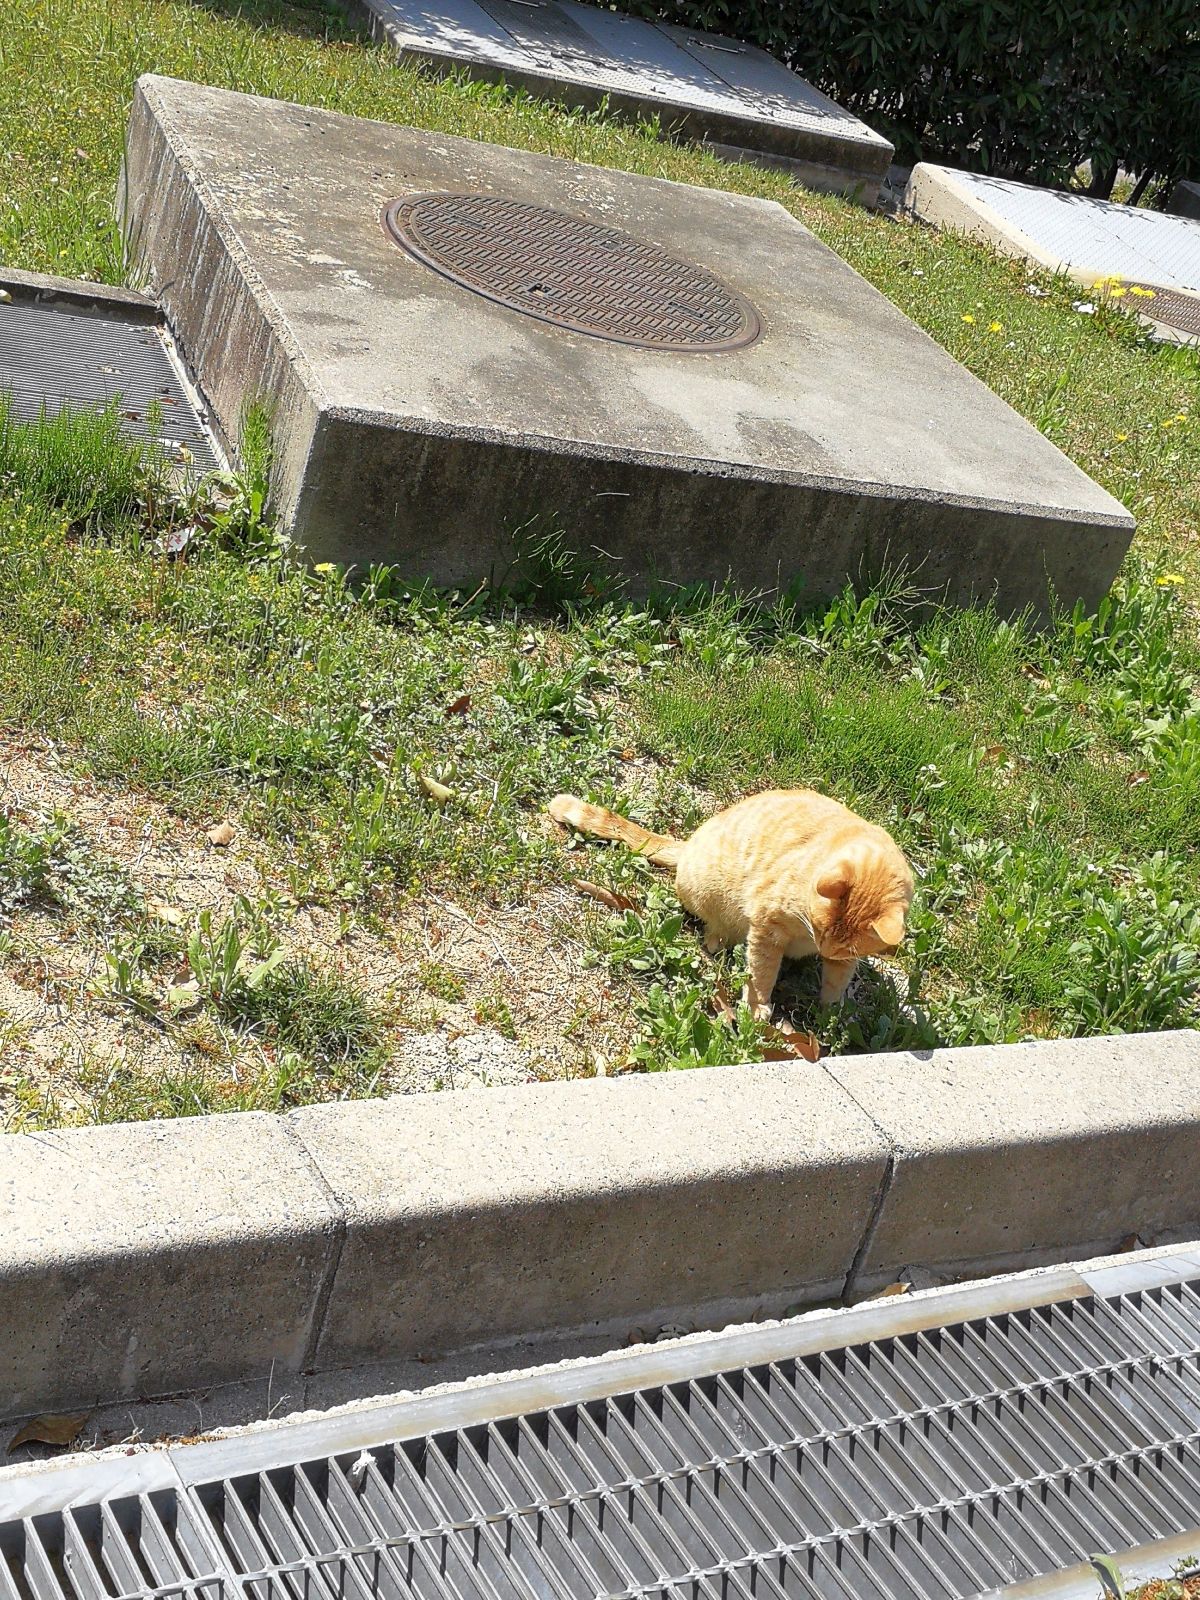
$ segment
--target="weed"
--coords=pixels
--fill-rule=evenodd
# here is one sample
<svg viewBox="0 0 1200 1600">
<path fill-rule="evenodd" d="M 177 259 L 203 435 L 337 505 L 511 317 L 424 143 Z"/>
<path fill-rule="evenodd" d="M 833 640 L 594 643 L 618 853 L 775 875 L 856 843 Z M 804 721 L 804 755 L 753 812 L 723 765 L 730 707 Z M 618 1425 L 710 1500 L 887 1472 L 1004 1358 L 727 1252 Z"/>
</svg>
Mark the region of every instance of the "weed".
<svg viewBox="0 0 1200 1600">
<path fill-rule="evenodd" d="M 91 925 L 103 925 L 115 919 L 128 918 L 140 908 L 140 899 L 127 875 L 119 866 L 98 856 L 77 826 L 58 811 L 27 828 L 0 811 L 0 917 L 37 901 L 75 914 Z"/>
<path fill-rule="evenodd" d="M 481 997 L 476 1003 L 474 1009 L 476 1021 L 485 1026 L 490 1026 L 505 1039 L 516 1040 L 518 1032 L 510 1005 L 500 990 L 496 989 Z"/>
<path fill-rule="evenodd" d="M 163 452 L 155 442 L 134 439 L 122 432 L 119 396 L 100 409 L 74 409 L 66 406 L 53 415 L 43 411 L 35 422 L 19 420 L 9 398 L 0 393 L 0 489 L 62 508 L 74 523 L 87 530 L 128 525 L 137 520 L 149 484 L 161 480 L 165 472 Z"/>
<path fill-rule="evenodd" d="M 426 960 L 417 970 L 417 981 L 429 994 L 448 1003 L 457 1003 L 464 998 L 466 986 L 462 978 L 450 968 L 441 963 Z"/>
<path fill-rule="evenodd" d="M 649 1071 L 736 1064 L 762 1060 L 762 1028 L 744 1005 L 737 1009 L 735 1027 L 728 1027 L 712 1015 L 706 990 L 697 984 L 670 988 L 660 983 L 653 984 L 636 1007 L 641 1033 L 632 1053 L 633 1060 Z"/>
<path fill-rule="evenodd" d="M 275 967 L 243 995 L 233 1019 L 254 1026 L 270 1041 L 308 1061 L 326 1064 L 361 1061 L 380 1043 L 383 1030 L 379 1018 L 358 985 L 338 973 L 317 968 L 307 960 L 293 958 Z"/>
</svg>

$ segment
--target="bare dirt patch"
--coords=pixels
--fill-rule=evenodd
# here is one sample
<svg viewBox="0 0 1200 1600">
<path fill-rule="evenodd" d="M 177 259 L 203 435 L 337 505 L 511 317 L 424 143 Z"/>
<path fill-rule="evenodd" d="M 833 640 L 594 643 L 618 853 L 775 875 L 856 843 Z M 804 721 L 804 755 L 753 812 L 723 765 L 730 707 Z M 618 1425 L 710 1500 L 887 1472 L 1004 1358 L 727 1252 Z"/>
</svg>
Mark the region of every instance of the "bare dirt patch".
<svg viewBox="0 0 1200 1600">
<path fill-rule="evenodd" d="M 351 905 L 297 904 L 288 892 L 288 860 L 243 829 L 235 816 L 195 826 L 144 795 L 95 782 L 50 744 L 0 739 L 0 809 L 26 828 L 59 813 L 69 819 L 99 862 L 120 867 L 151 918 L 163 920 L 183 942 L 205 912 L 215 927 L 247 905 L 263 909 L 285 953 L 350 982 L 382 1021 L 384 1065 L 378 1087 L 387 1092 L 414 1092 L 590 1074 L 627 1050 L 632 1028 L 629 994 L 599 965 L 589 964 L 582 934 L 589 911 L 570 887 L 541 889 L 506 904 L 433 889 L 367 921 Z M 199 1066 L 226 1075 L 234 1087 L 272 1061 L 272 1046 L 253 1031 L 233 1029 L 199 1005 L 176 1016 L 164 1005 L 141 1012 L 114 996 L 104 978 L 119 938 L 114 929 L 87 924 L 55 907 L 35 903 L 18 908 L 0 930 L 0 1124 L 17 1125 L 33 1097 L 54 1098 L 58 1115 L 81 1119 L 95 1113 L 97 1076 L 120 1069 L 154 1078 Z M 228 844 L 212 844 L 209 831 L 228 820 L 234 829 Z"/>
</svg>

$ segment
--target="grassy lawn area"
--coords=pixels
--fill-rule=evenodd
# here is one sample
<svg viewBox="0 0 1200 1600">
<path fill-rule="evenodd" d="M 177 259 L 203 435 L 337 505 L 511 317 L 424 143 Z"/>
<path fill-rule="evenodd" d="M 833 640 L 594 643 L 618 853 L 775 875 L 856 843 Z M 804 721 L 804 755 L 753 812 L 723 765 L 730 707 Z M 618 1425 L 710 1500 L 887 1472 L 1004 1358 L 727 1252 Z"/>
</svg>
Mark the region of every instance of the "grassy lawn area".
<svg viewBox="0 0 1200 1600">
<path fill-rule="evenodd" d="M 360 582 L 292 563 L 261 508 L 267 440 L 236 481 L 173 499 L 153 462 L 120 445 L 111 417 L 36 431 L 0 420 L 0 1128 L 296 1103 L 326 1096 L 760 1058 L 775 1042 L 746 1017 L 723 1021 L 718 997 L 739 987 L 741 953 L 712 960 L 646 863 L 598 845 L 568 845 L 541 810 L 558 789 L 582 792 L 676 832 L 750 789 L 783 783 L 825 788 L 893 830 L 916 866 L 919 894 L 900 959 L 868 969 L 844 1011 L 817 1013 L 814 973 L 797 967 L 778 991 L 793 1020 L 836 1051 L 1196 1025 L 1200 921 L 1200 654 L 1194 598 L 1200 577 L 1200 365 L 1192 352 L 1149 345 L 1131 320 L 1011 261 L 617 125 L 476 85 L 431 83 L 353 35 L 330 8 L 78 0 L 69 20 L 34 0 L 8 16 L 0 43 L 1 260 L 18 267 L 119 281 L 123 270 L 110 210 L 133 79 L 146 69 L 778 199 L 1134 511 L 1141 528 L 1122 580 L 1096 616 L 1066 615 L 1047 633 L 987 613 L 931 611 L 900 577 L 887 592 L 795 597 L 767 608 L 731 594 L 664 594 L 644 604 L 588 592 L 560 547 L 532 548 L 499 588 L 473 595 L 411 592 L 388 570 Z M 163 551 L 171 528 L 201 525 L 182 557 Z M 581 878 L 630 902 L 614 912 L 574 885 Z"/>
</svg>

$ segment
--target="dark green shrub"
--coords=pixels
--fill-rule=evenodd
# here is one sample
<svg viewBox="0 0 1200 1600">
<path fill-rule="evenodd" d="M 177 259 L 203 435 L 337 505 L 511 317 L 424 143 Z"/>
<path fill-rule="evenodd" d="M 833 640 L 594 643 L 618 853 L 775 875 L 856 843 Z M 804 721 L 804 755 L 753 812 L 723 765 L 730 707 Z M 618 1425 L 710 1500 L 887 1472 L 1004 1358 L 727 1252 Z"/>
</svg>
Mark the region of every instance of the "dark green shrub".
<svg viewBox="0 0 1200 1600">
<path fill-rule="evenodd" d="M 841 0 L 628 0 L 630 10 L 758 42 L 895 142 L 900 160 L 932 160 L 1044 183 L 1064 183 L 1078 164 L 1089 158 L 1101 174 L 1115 174 L 1117 164 L 1165 180 L 1200 171 L 1200 8 L 1191 0 Z"/>
</svg>

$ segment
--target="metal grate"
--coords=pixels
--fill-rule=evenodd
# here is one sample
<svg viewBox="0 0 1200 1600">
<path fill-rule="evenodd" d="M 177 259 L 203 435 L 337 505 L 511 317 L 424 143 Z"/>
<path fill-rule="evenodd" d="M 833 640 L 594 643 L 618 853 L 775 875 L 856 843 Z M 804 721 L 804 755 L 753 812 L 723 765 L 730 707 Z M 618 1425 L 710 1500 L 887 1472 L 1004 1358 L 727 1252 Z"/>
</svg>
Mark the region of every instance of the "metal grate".
<svg viewBox="0 0 1200 1600">
<path fill-rule="evenodd" d="M 1193 1280 L 1106 1297 L 1088 1296 L 810 1353 L 423 1434 L 419 1437 L 182 1486 L 0 1524 L 0 1595 L 5 1600 L 101 1600 L 137 1596 L 443 1600 L 786 1600 L 796 1596 L 957 1600 L 1070 1565 L 1095 1550 L 1119 1550 L 1196 1525 L 1200 1509 L 1200 1298 Z"/>
<path fill-rule="evenodd" d="M 185 447 L 202 470 L 218 466 L 211 439 L 169 354 L 161 331 L 154 325 L 111 316 L 71 312 L 56 306 L 15 300 L 0 306 L 0 393 L 10 398 L 15 417 L 33 421 L 43 409 L 52 414 L 67 405 L 80 410 L 119 400 L 122 429 L 132 437 L 147 438 L 154 432 L 153 411 L 158 410 L 157 434 L 168 446 Z"/>
<path fill-rule="evenodd" d="M 485 194 L 428 194 L 403 197 L 389 205 L 384 214 L 385 229 L 409 253 L 450 280 L 504 306 L 575 331 L 611 341 L 670 351 L 725 351 L 751 344 L 761 332 L 760 319 L 751 304 L 699 266 L 674 259 L 656 246 L 567 213 Z"/>
<path fill-rule="evenodd" d="M 1150 292 L 1152 299 L 1144 299 L 1134 307 L 1162 324 L 1186 333 L 1200 336 L 1200 296 L 1143 284 L 1138 286 Z"/>
</svg>

